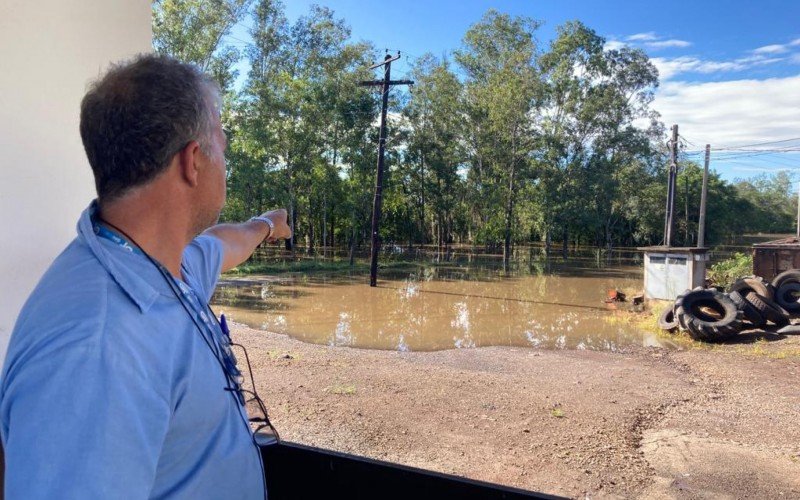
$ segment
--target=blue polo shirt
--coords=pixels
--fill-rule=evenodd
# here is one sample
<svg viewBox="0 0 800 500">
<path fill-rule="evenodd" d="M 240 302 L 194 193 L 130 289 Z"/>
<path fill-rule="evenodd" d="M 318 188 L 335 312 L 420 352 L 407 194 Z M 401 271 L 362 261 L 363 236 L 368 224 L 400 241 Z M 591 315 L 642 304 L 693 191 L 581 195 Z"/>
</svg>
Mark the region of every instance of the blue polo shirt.
<svg viewBox="0 0 800 500">
<path fill-rule="evenodd" d="M 36 499 L 41 498 L 168 498 L 261 499 L 265 497 L 261 459 L 243 415 L 244 409 L 226 389 L 226 378 L 218 362 L 161 274 L 144 256 L 94 234 L 89 207 L 78 222 L 78 236 L 54 261 L 23 307 L 12 334 L 3 371 L 0 399 L 0 431 L 6 459 L 5 491 L 8 498 Z M 221 268 L 223 246 L 217 238 L 201 234 L 183 251 L 184 282 L 206 301 L 211 297 Z"/>
</svg>

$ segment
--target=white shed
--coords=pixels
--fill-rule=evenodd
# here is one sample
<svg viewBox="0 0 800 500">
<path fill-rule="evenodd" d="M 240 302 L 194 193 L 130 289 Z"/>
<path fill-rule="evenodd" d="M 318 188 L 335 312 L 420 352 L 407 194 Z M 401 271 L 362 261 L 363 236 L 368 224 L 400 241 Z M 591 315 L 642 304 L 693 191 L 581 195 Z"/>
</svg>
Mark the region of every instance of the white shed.
<svg viewBox="0 0 800 500">
<path fill-rule="evenodd" d="M 673 300 L 686 289 L 691 289 L 705 284 L 706 263 L 709 259 L 708 248 L 684 247 L 670 247 L 656 246 L 640 248 L 644 253 L 644 294 L 647 299 Z"/>
</svg>

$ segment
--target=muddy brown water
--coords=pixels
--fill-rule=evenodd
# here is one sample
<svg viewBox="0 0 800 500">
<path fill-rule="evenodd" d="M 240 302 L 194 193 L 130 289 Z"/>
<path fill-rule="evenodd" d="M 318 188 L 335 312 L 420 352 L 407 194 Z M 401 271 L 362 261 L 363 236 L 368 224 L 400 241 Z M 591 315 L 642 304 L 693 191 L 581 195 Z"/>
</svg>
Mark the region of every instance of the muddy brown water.
<svg viewBox="0 0 800 500">
<path fill-rule="evenodd" d="M 285 334 L 302 341 L 319 344 L 402 351 L 423 351 L 490 346 L 615 350 L 628 345 L 655 345 L 671 347 L 670 343 L 628 322 L 615 306 L 604 303 L 608 289 L 641 290 L 641 268 L 632 266 L 603 269 L 575 266 L 544 273 L 508 275 L 496 269 L 430 266 L 407 272 L 387 271 L 382 274 L 378 287 L 370 289 L 366 275 L 320 275 L 290 274 L 274 276 L 251 276 L 222 279 L 212 301 L 217 313 L 225 313 L 229 319 L 258 329 Z"/>
</svg>

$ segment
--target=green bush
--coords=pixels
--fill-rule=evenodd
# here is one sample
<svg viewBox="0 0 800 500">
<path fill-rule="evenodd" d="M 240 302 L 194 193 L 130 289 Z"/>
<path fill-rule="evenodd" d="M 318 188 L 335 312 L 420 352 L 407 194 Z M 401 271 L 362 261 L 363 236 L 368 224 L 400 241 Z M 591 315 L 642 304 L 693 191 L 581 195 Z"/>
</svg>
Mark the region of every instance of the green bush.
<svg viewBox="0 0 800 500">
<path fill-rule="evenodd" d="M 708 277 L 713 285 L 721 286 L 727 289 L 738 279 L 742 277 L 752 275 L 753 262 L 752 255 L 737 252 L 730 258 L 719 262 L 713 265 L 708 272 Z"/>
</svg>

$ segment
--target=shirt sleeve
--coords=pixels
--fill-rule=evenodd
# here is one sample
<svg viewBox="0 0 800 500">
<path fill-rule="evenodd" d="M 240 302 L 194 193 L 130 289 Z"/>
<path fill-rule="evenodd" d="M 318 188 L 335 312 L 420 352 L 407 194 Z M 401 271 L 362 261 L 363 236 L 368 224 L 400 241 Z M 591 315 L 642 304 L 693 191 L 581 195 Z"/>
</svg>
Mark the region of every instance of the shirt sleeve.
<svg viewBox="0 0 800 500">
<path fill-rule="evenodd" d="M 160 452 L 166 435 L 172 410 L 165 396 L 158 393 L 154 385 L 124 354 L 96 346 L 67 346 L 57 353 L 58 363 L 42 360 L 31 360 L 6 385 L 2 408 L 4 426 L 3 430 L 6 464 L 5 487 L 6 499 L 77 498 L 85 499 L 118 498 L 143 499 L 148 498 L 154 484 Z"/>
<path fill-rule="evenodd" d="M 199 285 L 206 301 L 210 301 L 220 274 L 224 255 L 222 243 L 219 239 L 211 235 L 204 234 L 195 238 L 185 249 L 183 255 L 183 264 L 188 270 L 192 277 Z"/>
</svg>

